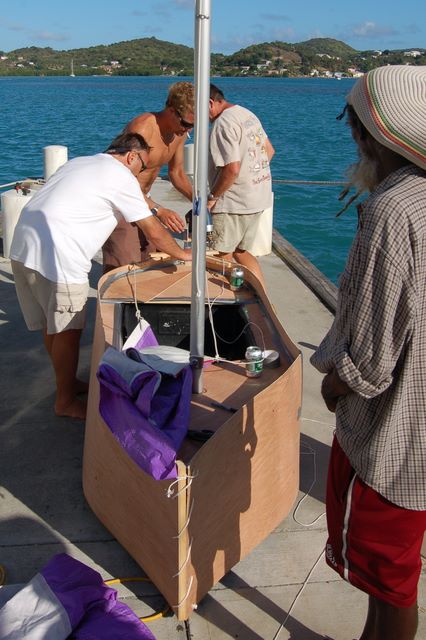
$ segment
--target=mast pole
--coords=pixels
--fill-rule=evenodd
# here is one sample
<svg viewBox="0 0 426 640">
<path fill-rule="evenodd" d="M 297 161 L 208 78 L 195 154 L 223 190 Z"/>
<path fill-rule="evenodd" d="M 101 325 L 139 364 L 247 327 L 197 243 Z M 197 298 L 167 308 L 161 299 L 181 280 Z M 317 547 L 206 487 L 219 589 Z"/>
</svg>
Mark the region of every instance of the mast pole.
<svg viewBox="0 0 426 640">
<path fill-rule="evenodd" d="M 204 357 L 205 295 L 206 246 L 207 202 L 209 127 L 210 63 L 210 28 L 211 24 L 210 15 L 211 4 L 210 0 L 196 0 L 195 15 L 194 75 L 195 95 L 194 167 L 193 202 L 192 233 L 192 250 L 193 254 L 192 273 L 192 290 L 190 332 L 190 361 L 193 368 L 193 393 L 203 393 L 202 376 Z"/>
</svg>

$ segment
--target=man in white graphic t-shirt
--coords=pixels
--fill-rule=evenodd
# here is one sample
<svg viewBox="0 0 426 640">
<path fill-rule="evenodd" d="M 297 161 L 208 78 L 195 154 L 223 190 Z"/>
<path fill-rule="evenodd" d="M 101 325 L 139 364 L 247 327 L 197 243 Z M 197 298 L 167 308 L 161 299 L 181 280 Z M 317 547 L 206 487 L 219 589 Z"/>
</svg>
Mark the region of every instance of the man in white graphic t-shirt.
<svg viewBox="0 0 426 640">
<path fill-rule="evenodd" d="M 223 258 L 234 260 L 250 269 L 264 285 L 263 275 L 256 257 L 251 253 L 258 231 L 263 211 L 272 205 L 272 193 L 270 161 L 274 154 L 274 149 L 256 115 L 245 108 L 228 102 L 219 88 L 211 83 L 210 88 L 209 115 L 212 126 L 210 137 L 209 172 L 210 192 L 208 196 L 208 207 L 212 215 L 213 229 L 213 246 Z"/>
</svg>

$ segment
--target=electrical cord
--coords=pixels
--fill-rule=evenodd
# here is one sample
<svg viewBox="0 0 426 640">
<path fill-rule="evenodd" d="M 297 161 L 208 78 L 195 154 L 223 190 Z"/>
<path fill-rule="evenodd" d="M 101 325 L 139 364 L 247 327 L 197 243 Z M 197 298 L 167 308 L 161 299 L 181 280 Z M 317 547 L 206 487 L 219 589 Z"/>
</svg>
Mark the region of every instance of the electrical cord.
<svg viewBox="0 0 426 640">
<path fill-rule="evenodd" d="M 103 581 L 106 585 L 121 584 L 129 582 L 146 582 L 151 583 L 151 579 L 144 577 L 127 577 L 123 578 L 116 578 Z M 170 610 L 170 606 L 167 604 L 163 610 L 147 616 L 140 617 L 139 619 L 144 623 L 153 621 L 161 618 L 165 616 Z"/>
</svg>

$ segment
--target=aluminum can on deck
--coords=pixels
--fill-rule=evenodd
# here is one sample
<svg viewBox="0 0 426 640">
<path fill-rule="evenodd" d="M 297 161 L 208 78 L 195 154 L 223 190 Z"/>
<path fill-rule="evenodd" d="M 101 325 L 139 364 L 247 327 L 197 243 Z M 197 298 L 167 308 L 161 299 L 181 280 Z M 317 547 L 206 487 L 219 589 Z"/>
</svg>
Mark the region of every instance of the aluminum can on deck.
<svg viewBox="0 0 426 640">
<path fill-rule="evenodd" d="M 243 285 L 244 279 L 244 272 L 242 268 L 240 267 L 235 267 L 231 270 L 230 279 L 230 286 L 231 290 L 237 290 Z"/>
<path fill-rule="evenodd" d="M 263 368 L 263 356 L 262 351 L 259 347 L 255 346 L 248 346 L 245 353 L 246 367 L 246 373 L 247 377 L 258 377 L 261 375 Z"/>
</svg>

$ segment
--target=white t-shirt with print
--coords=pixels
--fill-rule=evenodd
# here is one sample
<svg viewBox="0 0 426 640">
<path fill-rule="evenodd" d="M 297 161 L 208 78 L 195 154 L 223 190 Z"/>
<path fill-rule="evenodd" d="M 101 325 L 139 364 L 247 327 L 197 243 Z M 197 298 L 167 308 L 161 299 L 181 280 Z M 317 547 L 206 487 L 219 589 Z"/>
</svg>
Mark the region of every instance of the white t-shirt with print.
<svg viewBox="0 0 426 640">
<path fill-rule="evenodd" d="M 233 105 L 223 111 L 213 123 L 210 136 L 209 173 L 209 184 L 212 189 L 219 168 L 234 162 L 240 162 L 240 172 L 234 183 L 217 201 L 214 208 L 214 213 L 225 213 L 246 214 L 259 212 L 271 206 L 272 197 L 271 173 L 265 146 L 267 136 L 258 117 L 247 109 L 238 105 Z"/>
<path fill-rule="evenodd" d="M 10 252 L 11 259 L 21 262 L 28 267 L 35 270 L 51 281 L 61 283 L 83 283 L 87 281 L 92 259 L 112 232 L 121 216 L 128 222 L 133 222 L 152 216 L 136 178 L 126 166 L 107 153 L 73 159 L 61 166 L 27 204 L 23 209 L 15 230 Z"/>
</svg>

